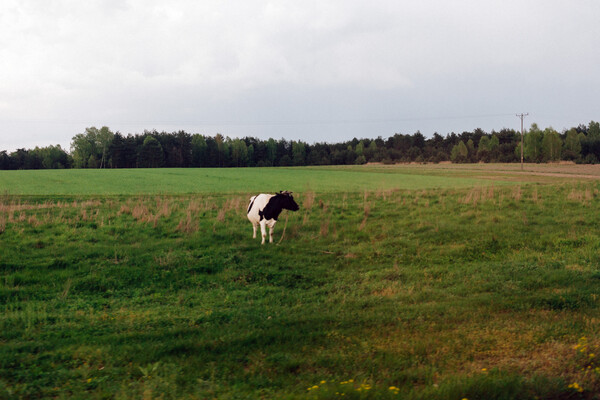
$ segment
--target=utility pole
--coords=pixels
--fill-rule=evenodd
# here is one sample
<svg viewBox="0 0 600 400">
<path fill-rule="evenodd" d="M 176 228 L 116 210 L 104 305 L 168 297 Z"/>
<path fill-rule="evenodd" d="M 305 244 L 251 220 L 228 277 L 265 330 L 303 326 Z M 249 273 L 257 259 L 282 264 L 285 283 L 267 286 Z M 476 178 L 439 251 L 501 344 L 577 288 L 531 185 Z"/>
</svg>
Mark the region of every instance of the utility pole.
<svg viewBox="0 0 600 400">
<path fill-rule="evenodd" d="M 520 118 L 521 124 L 521 169 L 523 172 L 523 162 L 524 156 L 523 158 L 524 150 L 524 142 L 523 121 L 524 117 L 530 115 L 527 113 L 523 113 L 519 114 L 516 114 L 516 116 Z"/>
</svg>

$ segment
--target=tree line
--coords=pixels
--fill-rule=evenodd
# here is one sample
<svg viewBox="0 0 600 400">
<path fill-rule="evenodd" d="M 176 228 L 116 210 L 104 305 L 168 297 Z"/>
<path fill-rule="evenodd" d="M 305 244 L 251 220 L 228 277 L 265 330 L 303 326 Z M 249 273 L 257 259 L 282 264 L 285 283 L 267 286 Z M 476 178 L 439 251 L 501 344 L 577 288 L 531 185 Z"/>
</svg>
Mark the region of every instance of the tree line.
<svg viewBox="0 0 600 400">
<path fill-rule="evenodd" d="M 511 129 L 504 129 L 487 133 L 480 129 L 459 134 L 451 133 L 444 136 L 436 133 L 429 139 L 419 132 L 409 135 L 399 133 L 387 138 L 357 139 L 339 143 L 309 143 L 284 139 L 230 138 L 219 134 L 208 136 L 181 131 L 169 133 L 153 131 L 124 135 L 119 132 L 114 133 L 107 127 L 91 127 L 73 137 L 69 153 L 59 145 L 30 149 L 19 149 L 13 152 L 0 151 L 0 170 L 29 169 L 90 168 L 222 167 L 252 167 L 361 164 L 376 162 L 390 164 L 402 162 L 434 162 L 451 161 L 456 163 L 497 162 L 519 162 L 521 151 L 521 133 Z M 592 121 L 587 125 L 581 125 L 559 133 L 551 127 L 542 130 L 534 122 L 524 135 L 523 155 L 526 162 L 554 162 L 564 160 L 580 163 L 598 163 L 600 159 L 600 123 Z"/>
</svg>

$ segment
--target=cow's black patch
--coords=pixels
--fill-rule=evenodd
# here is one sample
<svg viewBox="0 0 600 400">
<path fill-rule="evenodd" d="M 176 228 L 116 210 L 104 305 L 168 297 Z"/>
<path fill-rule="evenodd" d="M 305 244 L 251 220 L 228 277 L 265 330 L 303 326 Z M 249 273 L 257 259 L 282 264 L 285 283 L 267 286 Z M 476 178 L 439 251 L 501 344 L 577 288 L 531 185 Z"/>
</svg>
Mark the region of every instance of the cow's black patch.
<svg viewBox="0 0 600 400">
<path fill-rule="evenodd" d="M 264 219 L 268 220 L 272 219 L 277 220 L 279 216 L 283 209 L 294 211 L 298 211 L 299 207 L 290 194 L 284 194 L 280 193 L 271 197 L 263 209 L 259 211 L 260 220 Z"/>
<path fill-rule="evenodd" d="M 253 198 L 248 208 L 247 213 L 248 214 L 252 208 L 252 207 L 257 196 L 255 196 L 254 199 Z"/>
</svg>

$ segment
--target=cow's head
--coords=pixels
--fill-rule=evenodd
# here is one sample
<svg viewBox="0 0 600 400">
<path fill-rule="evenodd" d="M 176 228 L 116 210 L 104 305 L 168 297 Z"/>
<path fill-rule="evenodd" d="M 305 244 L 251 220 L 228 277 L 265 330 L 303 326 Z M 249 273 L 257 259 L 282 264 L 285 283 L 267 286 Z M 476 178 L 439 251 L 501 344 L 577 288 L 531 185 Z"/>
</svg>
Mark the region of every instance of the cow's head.
<svg viewBox="0 0 600 400">
<path fill-rule="evenodd" d="M 292 194 L 292 192 L 286 191 L 281 191 L 280 190 L 279 195 L 281 198 L 281 205 L 283 209 L 287 209 L 293 211 L 297 211 L 299 208 L 298 204 L 294 201 Z"/>
</svg>

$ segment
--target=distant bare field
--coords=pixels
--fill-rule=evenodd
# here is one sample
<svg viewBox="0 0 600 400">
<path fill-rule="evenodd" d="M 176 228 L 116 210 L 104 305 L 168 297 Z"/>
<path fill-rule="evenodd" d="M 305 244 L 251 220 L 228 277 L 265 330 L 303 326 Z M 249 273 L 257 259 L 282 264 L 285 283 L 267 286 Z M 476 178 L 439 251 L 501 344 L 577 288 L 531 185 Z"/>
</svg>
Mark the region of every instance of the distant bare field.
<svg viewBox="0 0 600 400">
<path fill-rule="evenodd" d="M 445 169 L 459 169 L 477 171 L 483 171 L 506 172 L 522 174 L 547 175 L 552 176 L 600 179 L 600 165 L 563 163 L 535 164 L 525 163 L 521 171 L 521 164 L 509 163 L 501 164 L 438 164 L 434 167 Z"/>
<path fill-rule="evenodd" d="M 520 163 L 494 163 L 486 164 L 482 163 L 472 164 L 454 164 L 449 163 L 429 164 L 418 164 L 414 163 L 408 164 L 382 165 L 384 164 L 369 164 L 369 167 L 376 168 L 396 168 L 410 170 L 426 170 L 430 173 L 452 176 L 468 176 L 475 179 L 493 179 L 508 180 L 512 181 L 516 180 L 521 181 L 545 183 L 556 182 L 560 180 L 570 181 L 575 180 L 595 180 L 600 179 L 600 165 L 564 163 L 554 163 L 544 164 L 524 163 L 522 171 Z"/>
</svg>

